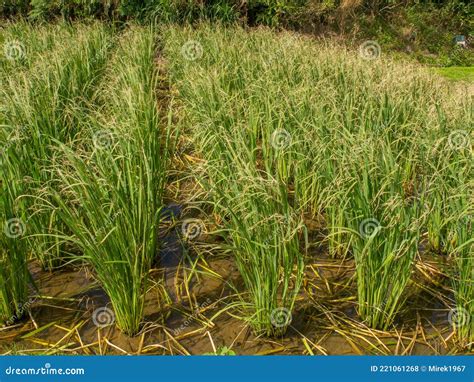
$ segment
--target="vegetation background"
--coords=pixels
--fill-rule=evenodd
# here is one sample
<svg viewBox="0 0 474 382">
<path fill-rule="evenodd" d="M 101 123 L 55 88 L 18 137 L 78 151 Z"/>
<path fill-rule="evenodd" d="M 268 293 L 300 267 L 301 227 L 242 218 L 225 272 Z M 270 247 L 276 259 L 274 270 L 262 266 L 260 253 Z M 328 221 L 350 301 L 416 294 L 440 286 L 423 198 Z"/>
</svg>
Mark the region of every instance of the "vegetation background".
<svg viewBox="0 0 474 382">
<path fill-rule="evenodd" d="M 100 19 L 120 23 L 133 19 L 142 22 L 158 21 L 163 22 L 193 22 L 201 20 L 212 20 L 228 23 L 238 22 L 250 26 L 264 25 L 279 28 L 289 28 L 315 34 L 341 38 L 351 43 L 370 38 L 376 40 L 384 49 L 410 56 L 426 64 L 445 67 L 454 66 L 471 66 L 474 62 L 472 46 L 474 33 L 474 3 L 468 0 L 442 0 L 434 1 L 412 0 L 215 0 L 0 0 L 0 16 L 7 18 L 27 17 L 31 20 L 43 21 L 61 18 L 70 20 L 81 19 Z M 471 47 L 467 49 L 458 48 L 454 42 L 455 35 L 465 35 Z"/>
</svg>

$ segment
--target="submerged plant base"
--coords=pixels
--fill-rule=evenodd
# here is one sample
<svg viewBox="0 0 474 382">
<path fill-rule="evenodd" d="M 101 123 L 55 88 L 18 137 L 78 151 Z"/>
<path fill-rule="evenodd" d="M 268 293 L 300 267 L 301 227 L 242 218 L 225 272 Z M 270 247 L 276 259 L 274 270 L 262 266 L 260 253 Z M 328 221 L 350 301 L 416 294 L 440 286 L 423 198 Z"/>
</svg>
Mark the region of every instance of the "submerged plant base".
<svg viewBox="0 0 474 382">
<path fill-rule="evenodd" d="M 443 294 L 436 297 L 427 294 L 423 298 L 426 309 L 420 307 L 420 301 L 412 301 L 408 306 L 402 320 L 396 320 L 394 327 L 387 331 L 371 330 L 356 316 L 354 300 L 347 296 L 356 291 L 349 285 L 353 275 L 353 260 L 339 261 L 320 254 L 308 261 L 305 286 L 297 298 L 290 328 L 285 335 L 271 338 L 255 335 L 252 329 L 241 319 L 238 308 L 214 317 L 218 311 L 227 308 L 229 297 L 234 293 L 227 283 L 239 284 L 240 278 L 235 264 L 230 257 L 196 262 L 197 269 L 207 269 L 213 273 L 203 272 L 200 277 L 200 288 L 194 291 L 197 306 L 188 306 L 184 277 L 186 273 L 182 263 L 166 270 L 165 284 L 170 291 L 180 290 L 182 294 L 174 295 L 172 301 L 163 306 L 160 286 L 150 288 L 145 298 L 143 332 L 135 337 L 128 337 L 110 321 L 94 322 L 94 312 L 108 306 L 112 312 L 107 296 L 86 268 L 64 269 L 53 276 L 36 265 L 32 270 L 40 295 L 48 298 L 35 301 L 31 306 L 31 314 L 39 330 L 26 318 L 8 330 L 2 330 L 0 334 L 0 352 L 20 354 L 201 354 L 214 352 L 209 335 L 217 348 L 226 346 L 237 354 L 347 354 L 404 354 L 418 355 L 441 354 L 471 354 L 467 348 L 458 346 L 453 342 L 448 317 L 447 301 L 443 301 Z M 420 263 L 421 270 L 432 271 L 434 263 Z M 152 279 L 161 277 L 160 270 L 153 270 Z M 313 300 L 313 288 L 319 291 L 318 298 Z M 222 278 L 215 278 L 216 272 Z"/>
</svg>

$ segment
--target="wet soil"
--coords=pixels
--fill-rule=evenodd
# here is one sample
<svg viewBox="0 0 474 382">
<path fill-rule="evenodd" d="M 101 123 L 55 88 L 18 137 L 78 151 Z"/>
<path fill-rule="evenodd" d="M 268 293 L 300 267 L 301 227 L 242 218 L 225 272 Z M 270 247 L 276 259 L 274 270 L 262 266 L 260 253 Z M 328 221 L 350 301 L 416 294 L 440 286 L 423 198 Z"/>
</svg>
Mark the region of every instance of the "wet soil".
<svg viewBox="0 0 474 382">
<path fill-rule="evenodd" d="M 2 353 L 93 354 L 205 354 L 224 346 L 230 347 L 238 354 L 443 354 L 457 352 L 452 340 L 452 332 L 447 320 L 448 311 L 444 303 L 423 290 L 416 290 L 415 297 L 408 301 L 407 310 L 397 321 L 393 330 L 387 332 L 370 330 L 358 319 L 355 298 L 354 265 L 352 259 L 342 260 L 328 258 L 321 249 L 315 249 L 313 257 L 307 262 L 304 285 L 300 293 L 289 330 L 284 337 L 275 339 L 256 337 L 246 323 L 232 314 L 232 310 L 216 315 L 220 311 L 236 300 L 236 290 L 243 290 L 237 267 L 229 255 L 196 255 L 180 240 L 178 231 L 172 229 L 164 239 L 160 257 L 161 261 L 152 272 L 153 280 L 146 294 L 145 319 L 142 332 L 135 337 L 127 337 L 114 325 L 99 328 L 92 319 L 95 309 L 111 306 L 109 299 L 86 266 L 68 267 L 51 273 L 44 271 L 34 262 L 30 267 L 40 295 L 35 299 L 27 316 L 11 327 L 0 329 L 0 344 Z M 191 276 L 191 267 L 196 271 Z M 168 297 L 163 299 L 163 290 Z M 183 281 L 189 278 L 189 284 Z"/>
</svg>

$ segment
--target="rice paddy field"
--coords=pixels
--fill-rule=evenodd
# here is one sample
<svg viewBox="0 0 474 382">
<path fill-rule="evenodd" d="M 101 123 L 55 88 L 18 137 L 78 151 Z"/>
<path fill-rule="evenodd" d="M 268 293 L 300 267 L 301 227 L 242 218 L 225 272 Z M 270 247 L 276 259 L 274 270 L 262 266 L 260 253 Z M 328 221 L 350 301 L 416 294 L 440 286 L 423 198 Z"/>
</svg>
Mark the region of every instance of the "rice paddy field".
<svg viewBox="0 0 474 382">
<path fill-rule="evenodd" d="M 168 25 L 111 27 L 101 23 L 34 25 L 19 21 L 1 26 L 0 115 L 1 160 L 0 233 L 0 353 L 5 354 L 194 354 L 294 354 L 317 355 L 352 354 L 402 355 L 419 354 L 474 354 L 474 234 L 473 88 L 471 82 L 453 82 L 420 65 L 393 59 L 371 40 L 354 49 L 291 32 L 202 24 L 193 27 Z"/>
</svg>

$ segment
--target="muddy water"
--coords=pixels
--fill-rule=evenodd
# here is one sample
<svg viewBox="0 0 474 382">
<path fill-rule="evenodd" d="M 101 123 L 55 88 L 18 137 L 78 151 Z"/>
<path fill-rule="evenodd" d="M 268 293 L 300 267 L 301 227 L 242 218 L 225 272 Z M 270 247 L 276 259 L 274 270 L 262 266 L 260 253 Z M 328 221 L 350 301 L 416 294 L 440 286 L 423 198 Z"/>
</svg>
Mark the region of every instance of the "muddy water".
<svg viewBox="0 0 474 382">
<path fill-rule="evenodd" d="M 112 306 L 87 266 L 72 267 L 51 273 L 42 271 L 37 264 L 31 264 L 31 270 L 41 295 L 32 303 L 30 314 L 13 327 L 0 330 L 0 344 L 3 353 L 98 354 L 204 354 L 224 346 L 230 347 L 238 354 L 444 354 L 455 351 L 451 338 L 451 331 L 448 327 L 446 306 L 420 291 L 420 301 L 409 301 L 408 310 L 397 323 L 397 332 L 373 332 L 363 325 L 357 317 L 353 276 L 354 265 L 351 260 L 344 261 L 329 259 L 318 248 L 308 262 L 304 286 L 298 298 L 290 329 L 282 339 L 257 338 L 243 321 L 225 313 L 212 317 L 236 298 L 232 285 L 241 290 L 241 281 L 235 264 L 229 256 L 203 256 L 199 258 L 182 249 L 186 247 L 180 240 L 178 231 L 172 229 L 163 239 L 164 244 L 160 256 L 161 260 L 152 274 L 154 280 L 146 294 L 145 319 L 142 333 L 132 338 L 125 336 L 113 325 L 100 328 L 94 323 L 93 314 L 96 309 Z M 191 278 L 187 288 L 183 281 L 190 276 L 191 265 L 199 272 Z M 164 289 L 169 297 L 165 301 L 161 296 Z M 429 306 L 424 310 L 418 310 L 418 306 Z"/>
</svg>

